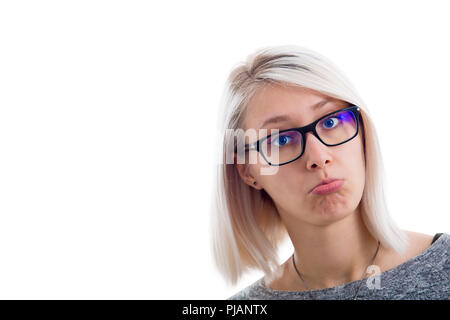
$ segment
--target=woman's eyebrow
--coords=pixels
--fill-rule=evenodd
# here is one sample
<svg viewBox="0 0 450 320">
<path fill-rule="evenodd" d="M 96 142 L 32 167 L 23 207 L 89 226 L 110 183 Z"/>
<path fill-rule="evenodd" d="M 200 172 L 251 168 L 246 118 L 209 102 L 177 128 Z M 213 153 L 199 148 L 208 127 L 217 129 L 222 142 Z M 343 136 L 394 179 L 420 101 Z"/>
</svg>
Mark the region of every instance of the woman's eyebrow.
<svg viewBox="0 0 450 320">
<path fill-rule="evenodd" d="M 261 126 L 259 127 L 261 128 L 266 126 L 269 124 L 278 123 L 287 121 L 292 120 L 288 115 L 278 115 L 265 120 Z M 333 101 L 329 99 L 324 99 L 315 104 L 311 106 L 311 110 L 314 111 L 318 110 L 329 102 Z"/>
</svg>

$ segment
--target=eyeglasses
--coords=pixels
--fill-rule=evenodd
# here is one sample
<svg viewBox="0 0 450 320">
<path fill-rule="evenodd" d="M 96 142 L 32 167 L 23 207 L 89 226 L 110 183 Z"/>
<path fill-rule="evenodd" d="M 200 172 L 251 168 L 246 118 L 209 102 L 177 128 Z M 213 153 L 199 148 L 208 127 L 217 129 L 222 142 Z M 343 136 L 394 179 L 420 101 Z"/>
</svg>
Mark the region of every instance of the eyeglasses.
<svg viewBox="0 0 450 320">
<path fill-rule="evenodd" d="M 360 108 L 350 103 L 350 107 L 338 110 L 323 116 L 312 123 L 306 126 L 279 131 L 278 133 L 269 135 L 255 142 L 245 145 L 245 151 L 255 150 L 259 152 L 267 163 L 272 166 L 279 166 L 287 164 L 300 158 L 304 152 L 306 143 L 306 133 L 312 131 L 315 137 L 319 139 L 325 146 L 336 146 L 347 142 L 354 138 L 358 133 L 359 129 Z M 271 148 L 276 148 L 275 152 Z"/>
</svg>

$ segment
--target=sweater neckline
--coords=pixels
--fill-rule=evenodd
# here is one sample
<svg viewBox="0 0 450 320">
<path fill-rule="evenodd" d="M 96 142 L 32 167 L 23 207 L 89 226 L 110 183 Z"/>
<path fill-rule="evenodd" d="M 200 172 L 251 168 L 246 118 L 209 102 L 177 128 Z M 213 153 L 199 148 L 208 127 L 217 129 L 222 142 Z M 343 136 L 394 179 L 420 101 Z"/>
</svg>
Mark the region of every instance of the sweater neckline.
<svg viewBox="0 0 450 320">
<path fill-rule="evenodd" d="M 380 276 L 383 277 L 397 271 L 397 269 L 403 268 L 421 259 L 425 256 L 430 254 L 435 251 L 440 249 L 440 245 L 443 240 L 450 235 L 443 233 L 438 239 L 422 252 L 414 257 L 392 268 L 379 273 Z M 336 286 L 321 289 L 311 290 L 312 293 L 318 293 L 318 294 L 338 289 L 342 289 L 348 287 L 354 286 L 358 284 L 362 281 L 366 280 L 366 278 L 361 279 L 349 282 Z M 293 293 L 301 294 L 303 293 L 308 294 L 308 291 L 297 291 L 281 290 L 277 290 L 266 287 L 265 282 L 265 278 L 264 276 L 258 280 L 258 285 L 268 292 L 281 294 L 286 293 L 286 294 Z"/>
</svg>

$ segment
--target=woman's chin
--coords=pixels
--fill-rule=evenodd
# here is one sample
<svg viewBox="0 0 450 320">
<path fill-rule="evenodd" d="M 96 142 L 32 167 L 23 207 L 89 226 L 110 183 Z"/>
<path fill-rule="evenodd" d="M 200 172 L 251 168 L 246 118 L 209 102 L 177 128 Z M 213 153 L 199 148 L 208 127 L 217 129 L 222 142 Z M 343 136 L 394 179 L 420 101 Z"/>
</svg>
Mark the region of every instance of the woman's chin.
<svg viewBox="0 0 450 320">
<path fill-rule="evenodd" d="M 348 202 L 343 199 L 339 194 L 333 193 L 322 197 L 313 207 L 311 211 L 311 215 L 316 219 L 327 221 L 334 220 L 339 220 L 345 217 L 353 211 L 348 207 Z"/>
</svg>

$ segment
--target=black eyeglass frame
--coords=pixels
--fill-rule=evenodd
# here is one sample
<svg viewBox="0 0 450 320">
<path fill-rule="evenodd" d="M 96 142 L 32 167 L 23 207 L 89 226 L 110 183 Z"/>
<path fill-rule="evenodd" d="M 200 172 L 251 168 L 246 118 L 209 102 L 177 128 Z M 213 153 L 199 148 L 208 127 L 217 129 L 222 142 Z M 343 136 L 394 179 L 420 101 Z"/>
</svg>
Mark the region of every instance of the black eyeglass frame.
<svg viewBox="0 0 450 320">
<path fill-rule="evenodd" d="M 274 164 L 267 160 L 263 152 L 260 151 L 260 146 L 264 140 L 269 138 L 274 134 L 271 134 L 252 143 L 245 145 L 245 151 L 255 150 L 259 152 L 267 163 L 272 166 L 279 166 L 287 164 L 297 160 L 302 156 L 305 150 L 306 144 L 306 133 L 310 132 L 312 131 L 315 137 L 325 145 L 328 146 L 335 146 L 340 145 L 347 142 L 351 140 L 358 135 L 359 131 L 360 112 L 360 108 L 353 104 L 349 103 L 350 107 L 345 108 L 331 112 L 321 117 L 310 124 L 302 127 L 286 129 L 280 131 L 273 135 L 278 135 L 284 132 L 289 131 L 297 131 L 301 134 L 302 140 L 302 150 L 299 156 L 292 160 L 282 163 L 278 164 Z M 355 134 L 353 136 L 346 140 L 337 144 L 327 144 L 321 139 L 317 133 L 315 128 L 318 122 L 325 118 L 338 112 L 347 111 L 347 110 L 351 111 L 355 116 L 357 129 Z"/>
</svg>

